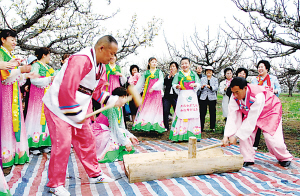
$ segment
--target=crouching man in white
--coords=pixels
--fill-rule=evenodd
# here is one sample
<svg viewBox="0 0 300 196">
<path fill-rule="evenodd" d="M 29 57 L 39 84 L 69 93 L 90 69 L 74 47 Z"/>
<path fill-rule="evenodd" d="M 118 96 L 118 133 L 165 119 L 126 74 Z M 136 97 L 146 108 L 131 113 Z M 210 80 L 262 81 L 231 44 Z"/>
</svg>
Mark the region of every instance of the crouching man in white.
<svg viewBox="0 0 300 196">
<path fill-rule="evenodd" d="M 103 104 L 114 104 L 118 107 L 123 106 L 122 100 L 115 96 L 110 96 L 108 92 L 102 91 L 103 87 L 106 82 L 106 77 L 105 64 L 109 63 L 116 53 L 118 48 L 117 41 L 111 36 L 107 35 L 100 38 L 93 48 L 86 48 L 70 57 L 68 61 L 63 66 L 61 70 L 55 78 L 52 85 L 44 96 L 43 101 L 45 105 L 45 114 L 50 134 L 52 144 L 52 148 L 49 166 L 48 175 L 49 181 L 47 185 L 54 195 L 69 196 L 70 194 L 64 187 L 67 167 L 70 151 L 71 143 L 74 149 L 87 173 L 88 174 L 90 183 L 97 183 L 110 182 L 115 181 L 103 173 L 97 160 L 95 143 L 95 139 L 89 124 L 89 120 L 85 120 L 86 114 L 92 112 L 91 97 Z"/>
<path fill-rule="evenodd" d="M 244 158 L 244 167 L 255 164 L 254 163 L 255 150 L 252 148 L 258 127 L 262 128 L 266 144 L 271 154 L 275 156 L 281 166 L 285 167 L 289 166 L 293 158 L 291 154 L 288 152 L 284 141 L 282 129 L 282 106 L 279 98 L 271 92 L 260 86 L 251 84 L 247 85 L 247 81 L 243 78 L 238 77 L 233 79 L 230 85 L 232 95 L 228 107 L 228 116 L 224 132 L 224 137 L 222 141 L 225 147 L 231 144 L 235 144 L 237 137 L 240 138 L 240 151 Z"/>
</svg>

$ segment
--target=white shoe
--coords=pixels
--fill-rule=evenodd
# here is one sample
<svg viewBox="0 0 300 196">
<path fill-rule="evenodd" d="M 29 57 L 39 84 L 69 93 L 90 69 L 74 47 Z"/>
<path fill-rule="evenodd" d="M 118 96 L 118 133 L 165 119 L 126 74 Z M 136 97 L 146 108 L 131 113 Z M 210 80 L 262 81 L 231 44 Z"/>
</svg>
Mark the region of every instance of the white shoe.
<svg viewBox="0 0 300 196">
<path fill-rule="evenodd" d="M 111 178 L 103 173 L 99 176 L 94 178 L 89 178 L 89 182 L 93 184 L 100 183 L 107 183 L 112 182 L 115 180 Z"/>
<path fill-rule="evenodd" d="M 50 192 L 57 196 L 70 196 L 70 193 L 64 188 L 65 187 L 61 185 L 61 186 L 54 188 L 50 188 Z"/>
<path fill-rule="evenodd" d="M 40 155 L 41 154 L 40 150 L 36 149 L 37 150 L 33 150 L 30 152 L 34 155 Z"/>
<path fill-rule="evenodd" d="M 256 151 L 258 148 L 257 147 L 253 147 L 254 150 Z"/>
<path fill-rule="evenodd" d="M 47 147 L 43 149 L 44 154 L 45 153 L 47 153 L 51 152 L 51 147 Z"/>
</svg>

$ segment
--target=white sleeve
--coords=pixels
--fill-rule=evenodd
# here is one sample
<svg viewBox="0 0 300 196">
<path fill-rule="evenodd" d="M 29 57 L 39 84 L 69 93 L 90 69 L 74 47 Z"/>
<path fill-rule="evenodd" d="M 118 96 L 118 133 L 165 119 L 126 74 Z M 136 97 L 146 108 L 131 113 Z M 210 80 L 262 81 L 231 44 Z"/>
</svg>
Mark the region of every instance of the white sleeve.
<svg viewBox="0 0 300 196">
<path fill-rule="evenodd" d="M 120 80 L 121 86 L 125 85 L 127 81 L 127 79 L 123 73 L 122 74 L 122 69 L 121 71 L 122 77 L 121 75 Z"/>
<path fill-rule="evenodd" d="M 20 70 L 21 69 L 12 69 L 9 76 L 4 80 L 2 82 L 3 85 L 10 85 L 14 83 L 15 81 L 19 81 L 20 79 L 23 80 L 23 76 L 21 79 L 22 74 L 23 75 Z"/>
<path fill-rule="evenodd" d="M 225 95 L 225 90 L 224 90 L 226 86 L 226 81 L 224 80 L 220 83 L 219 88 L 219 92 L 223 95 Z"/>
<path fill-rule="evenodd" d="M 135 87 L 139 93 L 140 93 L 144 86 L 145 82 L 145 77 L 144 72 L 139 79 L 136 85 L 135 86 Z"/>
<path fill-rule="evenodd" d="M 124 129 L 125 131 L 125 135 L 129 138 L 135 137 L 133 134 L 126 129 Z"/>
<path fill-rule="evenodd" d="M 120 96 L 115 95 L 111 95 L 108 100 L 106 104 L 107 105 L 115 105 L 115 104 L 117 101 L 119 97 Z"/>
<path fill-rule="evenodd" d="M 120 80 L 121 86 L 125 85 L 126 81 L 127 83 L 127 79 L 122 73 L 122 77 L 120 77 Z"/>
<path fill-rule="evenodd" d="M 51 77 L 46 77 L 42 78 L 30 79 L 31 83 L 39 88 L 45 88 L 51 84 Z"/>
<path fill-rule="evenodd" d="M 180 89 L 177 89 L 176 87 L 178 83 L 178 75 L 180 74 L 176 73 L 172 81 L 172 87 L 174 91 L 178 96 L 180 92 Z"/>
<path fill-rule="evenodd" d="M 233 96 L 231 96 L 228 106 L 228 114 L 226 123 L 224 132 L 224 136 L 230 137 L 231 136 L 235 135 L 238 129 L 242 123 L 242 114 L 239 110 L 239 107 Z"/>
<path fill-rule="evenodd" d="M 256 101 L 255 99 L 254 103 L 251 106 L 249 111 L 248 114 L 247 118 L 243 121 L 241 126 L 240 127 L 237 131 L 236 136 L 243 140 L 247 139 L 251 135 L 255 128 L 257 123 L 258 118 L 260 115 L 265 105 L 265 95 L 262 93 L 260 93 L 255 96 Z"/>
<path fill-rule="evenodd" d="M 25 84 L 26 82 L 26 74 L 28 73 L 25 73 L 21 74 L 21 75 L 19 79 L 19 86 L 21 86 Z"/>
<path fill-rule="evenodd" d="M 197 92 L 200 88 L 200 79 L 196 73 L 195 82 L 195 84 L 198 86 L 194 87 L 194 90 L 197 94 Z"/>
<path fill-rule="evenodd" d="M 155 82 L 155 84 L 153 84 L 152 89 L 154 90 L 158 90 L 156 91 L 161 90 L 163 89 L 164 77 L 162 71 L 159 71 L 159 77 L 158 81 Z"/>
<path fill-rule="evenodd" d="M 23 86 L 21 85 L 25 84 L 26 80 L 26 76 L 24 75 L 27 73 L 21 73 L 20 69 L 13 69 L 8 77 L 3 81 L 2 82 L 3 85 L 10 85 L 17 81 L 19 81 L 19 86 Z"/>
</svg>

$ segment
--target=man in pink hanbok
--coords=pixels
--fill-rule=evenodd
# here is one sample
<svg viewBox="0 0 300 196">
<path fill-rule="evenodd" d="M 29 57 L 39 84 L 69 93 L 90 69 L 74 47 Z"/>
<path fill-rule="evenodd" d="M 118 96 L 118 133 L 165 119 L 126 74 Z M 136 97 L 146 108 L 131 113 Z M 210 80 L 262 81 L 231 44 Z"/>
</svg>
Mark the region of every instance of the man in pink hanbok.
<svg viewBox="0 0 300 196">
<path fill-rule="evenodd" d="M 279 162 L 280 165 L 287 168 L 291 163 L 293 156 L 288 152 L 284 141 L 282 129 L 282 106 L 278 97 L 263 87 L 246 83 L 248 82 L 243 78 L 238 77 L 233 79 L 230 85 L 232 95 L 228 107 L 228 116 L 224 132 L 224 137 L 222 141 L 224 146 L 228 146 L 230 144 L 235 144 L 238 137 L 240 140 L 240 151 L 244 158 L 244 167 L 255 164 L 254 163 L 255 150 L 253 148 L 254 139 L 258 128 L 262 129 L 266 144 L 271 154 L 275 156 Z"/>
<path fill-rule="evenodd" d="M 123 105 L 122 100 L 117 96 L 110 96 L 108 92 L 105 92 L 104 85 L 106 82 L 106 76 L 105 65 L 113 58 L 117 51 L 118 47 L 117 42 L 112 36 L 107 35 L 100 38 L 97 42 L 94 47 L 86 48 L 71 56 L 68 61 L 63 65 L 43 99 L 45 106 L 44 110 L 50 134 L 52 144 L 52 148 L 49 166 L 48 175 L 49 181 L 47 185 L 54 195 L 71 195 L 64 187 L 67 165 L 69 157 L 71 145 L 72 144 L 76 153 L 89 177 L 90 183 L 112 182 L 114 180 L 101 172 L 100 166 L 97 160 L 95 141 L 89 122 L 85 117 L 87 113 L 92 112 L 91 98 L 93 98 L 102 104 L 114 104 L 119 107 Z"/>
</svg>

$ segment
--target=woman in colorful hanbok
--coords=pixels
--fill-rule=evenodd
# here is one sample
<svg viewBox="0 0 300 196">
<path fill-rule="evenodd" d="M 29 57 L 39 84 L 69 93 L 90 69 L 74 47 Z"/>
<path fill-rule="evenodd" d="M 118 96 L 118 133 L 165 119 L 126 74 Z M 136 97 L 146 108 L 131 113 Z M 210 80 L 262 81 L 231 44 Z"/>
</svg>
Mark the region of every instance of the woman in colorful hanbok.
<svg viewBox="0 0 300 196">
<path fill-rule="evenodd" d="M 177 102 L 174 116 L 172 124 L 169 138 L 173 141 L 181 141 L 188 140 L 192 136 L 196 137 L 197 139 L 201 139 L 201 130 L 200 121 L 198 100 L 197 96 L 197 92 L 200 87 L 200 80 L 196 72 L 190 70 L 190 62 L 189 58 L 185 57 L 181 59 L 181 66 L 182 70 L 176 74 L 173 80 L 172 85 L 173 88 L 178 95 L 178 99 Z"/>
<path fill-rule="evenodd" d="M 11 195 L 9 189 L 9 188 L 5 179 L 2 169 L 2 161 L 0 163 L 0 195 L 6 196 L 10 196 Z M 2 70 L 15 69 L 13 68 L 19 65 L 19 62 L 17 60 L 13 60 L 13 63 L 12 61 L 8 62 L 0 61 L 0 70 Z M 0 119 L 2 115 L 2 95 L 1 93 L 2 85 L 0 82 Z M 0 134 L 1 132 L 1 120 L 0 122 Z M 0 142 L 1 144 L 1 140 Z M 2 160 L 2 158 L 0 159 Z"/>
<path fill-rule="evenodd" d="M 109 64 L 106 64 L 106 72 L 108 83 L 106 87 L 106 91 L 110 93 L 116 88 L 122 86 L 126 83 L 127 79 L 126 78 L 122 73 L 121 71 L 121 67 L 115 63 L 116 61 L 116 56 L 114 56 L 114 57 L 110 62 Z"/>
<path fill-rule="evenodd" d="M 122 109 L 119 107 L 113 107 L 102 112 L 96 119 L 92 126 L 93 133 L 95 137 L 96 145 L 96 150 L 98 162 L 103 163 L 118 161 L 123 161 L 123 155 L 127 154 L 131 154 L 136 151 L 132 148 L 132 144 L 138 144 L 137 138 L 126 129 L 125 126 L 122 114 Z M 127 93 L 125 88 L 121 87 L 117 87 L 117 88 L 113 90 L 112 95 L 117 95 L 121 97 L 126 98 Z"/>
<path fill-rule="evenodd" d="M 139 108 L 133 125 L 132 130 L 151 131 L 156 131 L 160 133 L 167 131 L 164 126 L 163 119 L 162 93 L 163 84 L 164 78 L 162 71 L 156 68 L 157 62 L 156 58 L 152 57 L 148 61 L 148 69 L 142 75 L 139 79 L 135 87 L 139 93 L 144 85 L 144 89 L 142 99 L 142 104 Z"/>
<path fill-rule="evenodd" d="M 37 77 L 37 74 L 31 73 L 21 74 L 30 71 L 31 67 L 26 65 L 10 70 L 1 70 L 2 92 L 2 113 L 6 115 L 1 115 L 1 138 L 2 162 L 4 168 L 9 167 L 15 164 L 24 164 L 29 161 L 28 142 L 27 143 L 26 131 L 22 109 L 22 103 L 19 85 L 26 82 L 26 78 Z M 2 30 L 0 38 L 1 38 L 0 61 L 9 62 L 15 57 L 12 53 L 16 45 L 16 32 L 9 30 Z"/>
<path fill-rule="evenodd" d="M 50 49 L 45 47 L 41 47 L 35 51 L 35 56 L 37 57 L 38 61 L 33 64 L 31 71 L 37 73 L 42 77 L 34 79 L 31 79 L 30 96 L 29 96 L 27 116 L 25 122 L 27 134 L 28 144 L 29 148 L 31 149 L 33 154 L 39 154 L 40 150 L 44 152 L 49 152 L 51 144 L 48 127 L 46 121 L 44 111 L 44 105 L 42 99 L 44 95 L 50 86 L 54 78 L 55 72 L 52 68 L 47 65 L 50 61 Z"/>
</svg>

